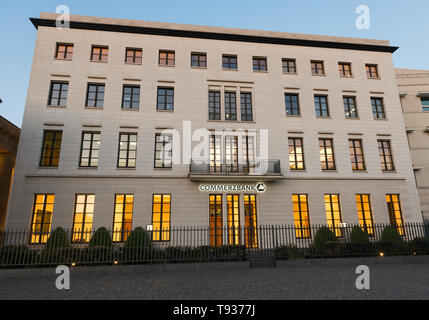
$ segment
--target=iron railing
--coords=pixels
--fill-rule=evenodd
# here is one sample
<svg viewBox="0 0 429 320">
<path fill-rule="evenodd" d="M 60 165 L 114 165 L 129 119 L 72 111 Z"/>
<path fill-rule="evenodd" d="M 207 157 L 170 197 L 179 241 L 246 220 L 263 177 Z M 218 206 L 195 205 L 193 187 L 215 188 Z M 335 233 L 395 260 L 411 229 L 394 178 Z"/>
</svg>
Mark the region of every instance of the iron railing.
<svg viewBox="0 0 429 320">
<path fill-rule="evenodd" d="M 23 230 L 10 230 L 0 233 L 0 267 L 21 267 L 48 266 L 64 264 L 69 265 L 139 264 L 150 263 L 208 262 L 219 261 L 245 261 L 260 255 L 268 255 L 278 260 L 285 259 L 314 258 L 363 257 L 386 255 L 429 255 L 429 224 L 409 223 L 395 228 L 382 224 L 373 225 L 370 229 L 350 225 L 336 228 L 328 226 L 314 225 L 303 228 L 292 226 L 260 226 L 256 228 L 235 228 L 181 227 L 155 231 L 146 231 L 140 227 L 132 231 L 109 231 L 103 228 L 84 232 L 58 229 L 50 233 L 36 233 Z"/>
<path fill-rule="evenodd" d="M 262 160 L 247 162 L 239 163 L 241 162 L 212 162 L 202 159 L 192 159 L 190 166 L 190 174 L 217 175 L 253 175 L 257 176 L 270 175 L 281 175 L 281 164 L 280 160 Z"/>
</svg>

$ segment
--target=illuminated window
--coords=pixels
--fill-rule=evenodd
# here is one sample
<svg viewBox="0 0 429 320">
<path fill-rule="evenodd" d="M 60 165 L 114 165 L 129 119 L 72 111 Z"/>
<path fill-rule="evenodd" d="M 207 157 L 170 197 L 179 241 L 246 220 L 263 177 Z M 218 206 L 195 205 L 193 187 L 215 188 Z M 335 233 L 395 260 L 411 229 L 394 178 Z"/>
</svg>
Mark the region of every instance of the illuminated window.
<svg viewBox="0 0 429 320">
<path fill-rule="evenodd" d="M 142 62 L 142 49 L 137 49 L 127 48 L 126 51 L 125 61 L 126 63 L 137 64 L 141 64 Z"/>
<path fill-rule="evenodd" d="M 400 199 L 400 195 L 398 194 L 387 194 L 386 197 L 390 220 L 392 227 L 394 227 L 401 236 L 404 236 L 405 234 L 404 224 L 402 212 Z"/>
<path fill-rule="evenodd" d="M 170 87 L 158 87 L 157 96 L 157 110 L 160 111 L 173 111 L 174 109 L 174 88 Z"/>
<path fill-rule="evenodd" d="M 335 159 L 334 154 L 333 143 L 333 139 L 331 139 L 321 138 L 320 140 L 319 138 L 320 158 L 321 162 L 322 170 L 336 170 Z"/>
<path fill-rule="evenodd" d="M 106 62 L 108 61 L 108 58 L 109 48 L 107 47 L 93 46 L 92 49 L 91 57 L 91 61 L 95 61 Z"/>
<path fill-rule="evenodd" d="M 324 75 L 325 73 L 324 66 L 324 62 L 322 61 L 311 61 L 311 65 L 312 75 Z"/>
<path fill-rule="evenodd" d="M 119 147 L 118 162 L 117 164 L 118 168 L 136 168 L 137 144 L 137 133 L 120 133 L 119 142 Z"/>
<path fill-rule="evenodd" d="M 115 196 L 115 204 L 113 224 L 113 242 L 125 242 L 132 230 L 133 209 L 134 195 L 119 194 Z"/>
<path fill-rule="evenodd" d="M 371 100 L 372 107 L 374 119 L 378 120 L 381 119 L 385 119 L 386 117 L 385 112 L 383 99 L 382 98 L 378 98 L 372 97 Z"/>
<path fill-rule="evenodd" d="M 244 204 L 245 224 L 246 246 L 248 248 L 257 248 L 258 246 L 257 214 L 256 199 L 256 195 L 244 195 Z"/>
<path fill-rule="evenodd" d="M 81 149 L 79 167 L 90 167 L 94 168 L 98 167 L 99 160 L 100 140 L 100 132 L 83 132 L 82 135 Z"/>
<path fill-rule="evenodd" d="M 267 58 L 259 57 L 253 57 L 253 71 L 267 71 Z"/>
<path fill-rule="evenodd" d="M 191 53 L 191 67 L 202 68 L 206 68 L 207 66 L 207 57 L 206 53 Z"/>
<path fill-rule="evenodd" d="M 66 106 L 67 102 L 68 92 L 69 83 L 67 82 L 51 82 L 51 84 L 48 103 L 49 106 Z"/>
<path fill-rule="evenodd" d="M 122 109 L 131 109 L 135 110 L 139 109 L 140 95 L 140 86 L 138 86 L 124 85 L 123 89 L 122 104 Z"/>
<path fill-rule="evenodd" d="M 99 84 L 91 83 L 93 84 L 88 84 L 87 89 L 86 107 L 95 108 L 103 108 L 104 104 L 104 100 L 105 86 L 104 84 Z"/>
<path fill-rule="evenodd" d="M 175 53 L 174 51 L 170 51 L 160 50 L 159 53 L 159 65 L 170 66 L 175 66 Z"/>
<path fill-rule="evenodd" d="M 296 64 L 296 60 L 294 59 L 282 59 L 282 68 L 284 73 L 291 73 L 295 74 L 297 71 Z"/>
<path fill-rule="evenodd" d="M 366 68 L 367 78 L 370 79 L 377 79 L 379 78 L 378 65 L 372 64 L 366 64 Z"/>
<path fill-rule="evenodd" d="M 349 145 L 350 155 L 352 166 L 352 170 L 357 171 L 362 171 L 366 170 L 362 144 L 362 140 L 356 139 L 349 139 Z"/>
<path fill-rule="evenodd" d="M 221 120 L 221 101 L 220 92 L 218 91 L 209 91 L 209 120 Z"/>
<path fill-rule="evenodd" d="M 295 116 L 300 115 L 300 111 L 299 104 L 298 94 L 285 93 L 285 97 L 286 115 L 289 116 Z"/>
<path fill-rule="evenodd" d="M 370 236 L 374 236 L 373 219 L 372 209 L 370 195 L 368 194 L 357 194 L 356 197 L 357 208 L 359 221 L 360 226 L 361 226 L 366 233 Z"/>
<path fill-rule="evenodd" d="M 210 209 L 209 207 L 210 231 L 210 246 L 221 246 L 223 242 L 222 241 L 222 217 L 223 213 L 222 204 L 222 195 L 209 195 L 209 203 Z"/>
<path fill-rule="evenodd" d="M 173 140 L 173 136 L 170 134 L 165 134 L 157 133 L 155 136 L 155 151 L 154 168 L 172 168 L 172 156 Z"/>
<path fill-rule="evenodd" d="M 57 43 L 56 49 L 55 58 L 61 60 L 71 60 L 73 55 L 74 47 L 74 45 L 72 44 L 65 44 Z"/>
<path fill-rule="evenodd" d="M 349 119 L 352 118 L 358 118 L 358 113 L 356 101 L 356 97 L 352 96 L 344 96 L 343 99 L 345 115 L 345 117 Z"/>
<path fill-rule="evenodd" d="M 171 195 L 153 195 L 152 223 L 153 227 L 153 241 L 170 241 L 170 230 L 171 208 Z"/>
<path fill-rule="evenodd" d="M 352 72 L 351 63 L 339 62 L 339 72 L 341 77 L 352 77 Z"/>
<path fill-rule="evenodd" d="M 305 170 L 304 154 L 303 147 L 303 139 L 301 138 L 290 138 L 288 139 L 289 145 L 289 153 L 290 169 L 293 170 Z"/>
<path fill-rule="evenodd" d="M 382 167 L 382 171 L 386 172 L 393 171 L 395 170 L 392 153 L 390 140 L 378 140 L 378 145 L 380 162 Z"/>
<path fill-rule="evenodd" d="M 222 63 L 223 69 L 226 69 L 237 70 L 237 56 L 235 55 L 223 55 L 222 59 Z"/>
<path fill-rule="evenodd" d="M 94 209 L 95 201 L 95 195 L 77 194 L 75 200 L 75 206 L 73 222 L 73 231 L 72 242 L 89 242 L 91 237 L 91 233 L 93 222 Z"/>
<path fill-rule="evenodd" d="M 225 92 L 225 120 L 236 121 L 237 119 L 237 114 L 236 97 L 236 93 L 234 92 Z"/>
<path fill-rule="evenodd" d="M 327 220 L 328 227 L 334 232 L 337 237 L 342 237 L 342 231 L 340 225 L 342 222 L 342 218 L 340 202 L 340 196 L 337 194 L 325 194 L 325 204 Z"/>
<path fill-rule="evenodd" d="M 62 131 L 55 131 L 45 130 L 44 132 L 42 152 L 41 157 L 40 166 L 45 167 L 58 167 L 60 155 L 62 139 Z"/>
<path fill-rule="evenodd" d="M 222 137 L 220 136 L 211 135 L 210 138 L 210 172 L 214 173 L 218 172 L 222 172 L 222 163 L 221 154 L 222 150 L 221 145 Z"/>
<path fill-rule="evenodd" d="M 227 195 L 227 212 L 228 234 L 228 245 L 240 245 L 240 209 L 239 194 L 235 195 Z"/>
<path fill-rule="evenodd" d="M 250 93 L 243 93 L 243 92 L 240 94 L 241 98 L 241 121 L 253 121 L 252 104 L 252 94 Z"/>
<path fill-rule="evenodd" d="M 294 223 L 296 230 L 296 239 L 302 239 L 311 238 L 311 234 L 310 221 L 308 203 L 308 196 L 304 194 L 293 194 L 292 197 L 293 205 L 294 219 Z"/>
<path fill-rule="evenodd" d="M 314 98 L 316 114 L 316 117 L 329 117 L 329 113 L 328 98 L 326 95 L 315 95 Z"/>
<path fill-rule="evenodd" d="M 31 227 L 31 244 L 41 244 L 46 243 L 51 229 L 51 225 L 54 205 L 55 195 L 51 194 L 36 194 L 35 196 Z"/>
</svg>

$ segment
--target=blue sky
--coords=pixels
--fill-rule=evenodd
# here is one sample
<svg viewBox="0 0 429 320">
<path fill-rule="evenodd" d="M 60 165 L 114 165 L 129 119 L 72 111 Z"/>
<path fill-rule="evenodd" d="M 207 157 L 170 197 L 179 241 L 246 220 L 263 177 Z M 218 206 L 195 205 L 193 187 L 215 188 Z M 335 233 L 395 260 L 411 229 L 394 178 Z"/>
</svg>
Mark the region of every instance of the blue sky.
<svg viewBox="0 0 429 320">
<path fill-rule="evenodd" d="M 69 6 L 72 14 L 147 20 L 218 26 L 328 35 L 347 36 L 390 40 L 392 44 L 402 47 L 394 56 L 396 67 L 420 69 L 429 69 L 429 20 L 427 16 L 429 9 L 429 0 L 400 1 L 396 0 L 274 0 L 164 0 L 160 1 L 150 0 L 123 0 L 119 1 L 93 0 L 37 0 L 16 0 L 12 1 L 0 0 L 0 98 L 4 101 L 0 106 L 0 114 L 20 127 L 24 109 L 36 35 L 36 31 L 28 19 L 30 17 L 38 17 L 41 11 L 55 12 L 57 6 L 63 4 Z M 355 10 L 358 5 L 367 5 L 371 11 L 371 25 L 369 30 L 358 30 L 355 26 L 356 15 Z"/>
</svg>

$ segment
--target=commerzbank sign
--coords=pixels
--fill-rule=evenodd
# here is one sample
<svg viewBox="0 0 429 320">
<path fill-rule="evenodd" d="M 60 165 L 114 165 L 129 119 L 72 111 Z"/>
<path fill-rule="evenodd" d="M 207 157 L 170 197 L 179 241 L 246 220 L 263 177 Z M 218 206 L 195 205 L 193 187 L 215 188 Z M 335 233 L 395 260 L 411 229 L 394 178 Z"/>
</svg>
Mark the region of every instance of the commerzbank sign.
<svg viewBox="0 0 429 320">
<path fill-rule="evenodd" d="M 202 192 L 255 192 L 262 193 L 266 191 L 266 187 L 264 183 L 259 183 L 255 184 L 201 184 L 198 189 Z"/>
</svg>

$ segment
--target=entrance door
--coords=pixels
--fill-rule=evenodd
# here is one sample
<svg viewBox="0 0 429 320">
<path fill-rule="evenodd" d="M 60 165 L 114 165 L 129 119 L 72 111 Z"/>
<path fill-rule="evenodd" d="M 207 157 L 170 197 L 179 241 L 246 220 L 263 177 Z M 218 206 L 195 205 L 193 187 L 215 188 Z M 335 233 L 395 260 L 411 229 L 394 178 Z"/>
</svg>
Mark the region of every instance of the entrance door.
<svg viewBox="0 0 429 320">
<path fill-rule="evenodd" d="M 222 195 L 209 195 L 209 207 L 210 239 L 210 246 L 214 246 L 216 247 L 222 245 Z"/>
</svg>

